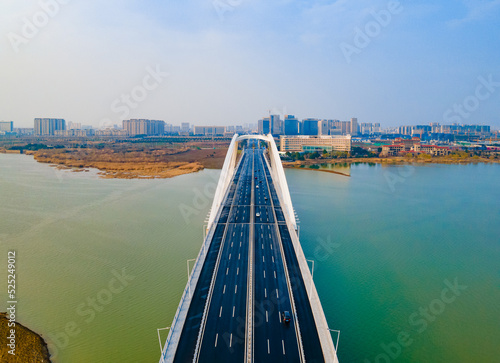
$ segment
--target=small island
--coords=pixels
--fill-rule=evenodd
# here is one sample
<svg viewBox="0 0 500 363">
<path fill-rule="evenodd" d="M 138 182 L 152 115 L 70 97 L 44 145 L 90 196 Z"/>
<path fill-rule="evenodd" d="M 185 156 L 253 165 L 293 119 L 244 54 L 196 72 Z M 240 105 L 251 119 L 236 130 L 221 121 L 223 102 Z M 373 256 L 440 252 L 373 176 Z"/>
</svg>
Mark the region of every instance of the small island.
<svg viewBox="0 0 500 363">
<path fill-rule="evenodd" d="M 33 331 L 17 322 L 16 321 L 15 334 L 16 338 L 15 351 L 15 355 L 9 354 L 9 348 L 6 344 L 2 344 L 0 350 L 0 361 L 3 363 L 51 363 L 47 344 L 41 336 Z M 5 341 L 9 335 L 10 328 L 8 326 L 9 320 L 6 313 L 0 313 L 0 334 L 2 338 L 2 341 Z"/>
<path fill-rule="evenodd" d="M 169 178 L 185 174 L 197 172 L 206 168 L 213 169 L 221 169 L 229 142 L 209 143 L 184 143 L 180 144 L 162 143 L 108 142 L 87 142 L 83 144 L 46 143 L 30 143 L 3 150 L 11 153 L 16 152 L 33 156 L 36 161 L 49 164 L 53 167 L 76 172 L 87 172 L 91 169 L 99 169 L 98 175 L 102 178 L 137 179 L 156 179 Z"/>
</svg>

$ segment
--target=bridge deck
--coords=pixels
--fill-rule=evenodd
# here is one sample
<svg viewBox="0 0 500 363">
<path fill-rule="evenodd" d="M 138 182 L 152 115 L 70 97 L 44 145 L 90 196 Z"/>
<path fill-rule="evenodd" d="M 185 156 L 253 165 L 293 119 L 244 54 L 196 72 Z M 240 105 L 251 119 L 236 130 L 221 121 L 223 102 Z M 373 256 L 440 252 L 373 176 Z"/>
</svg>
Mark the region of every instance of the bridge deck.
<svg viewBox="0 0 500 363">
<path fill-rule="evenodd" d="M 252 362 L 324 362 L 322 348 L 307 292 L 282 208 L 262 149 L 250 142 L 255 148 L 246 148 L 230 184 L 215 225 L 215 230 L 183 326 L 173 362 L 246 362 L 249 356 Z M 290 312 L 292 317 L 290 324 L 281 320 L 284 311 Z M 250 339 L 250 351 L 246 352 L 246 344 Z M 252 269 L 249 276 L 249 255 Z M 253 313 L 248 320 L 249 309 Z"/>
</svg>

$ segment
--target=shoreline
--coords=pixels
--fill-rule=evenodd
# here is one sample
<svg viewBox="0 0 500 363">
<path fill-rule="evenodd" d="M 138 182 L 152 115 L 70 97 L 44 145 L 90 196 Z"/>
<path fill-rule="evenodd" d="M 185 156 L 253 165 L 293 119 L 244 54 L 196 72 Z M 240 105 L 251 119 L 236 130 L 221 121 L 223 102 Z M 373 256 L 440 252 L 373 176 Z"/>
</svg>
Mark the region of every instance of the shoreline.
<svg viewBox="0 0 500 363">
<path fill-rule="evenodd" d="M 500 163 L 500 159 L 492 159 L 468 157 L 469 158 L 456 158 L 436 157 L 429 159 L 421 159 L 413 158 L 411 159 L 399 157 L 385 158 L 375 157 L 377 158 L 356 158 L 334 159 L 311 159 L 300 161 L 283 161 L 283 167 L 288 168 L 296 168 L 302 165 L 307 166 L 321 164 L 345 164 L 368 163 L 386 165 L 411 164 L 419 164 L 423 165 L 428 164 L 477 164 L 481 163 L 488 164 L 496 164 Z M 320 169 L 311 169 L 315 171 Z"/>
<path fill-rule="evenodd" d="M 15 322 L 16 338 L 16 354 L 12 355 L 8 353 L 9 348 L 4 344 L 0 349 L 0 355 L 1 361 L 6 363 L 27 362 L 40 362 L 51 363 L 49 350 L 46 342 L 41 335 L 35 332 L 17 321 Z M 7 314 L 1 311 L 0 316 L 0 333 L 6 337 L 8 336 L 7 331 L 11 329 L 8 327 L 8 321 Z"/>
<path fill-rule="evenodd" d="M 88 172 L 92 169 L 96 169 L 98 178 L 109 179 L 165 179 L 187 174 L 195 173 L 205 169 L 221 168 L 226 153 L 225 149 L 192 149 L 188 148 L 172 149 L 152 149 L 142 148 L 126 150 L 117 150 L 109 148 L 102 149 L 58 149 L 27 150 L 21 154 L 32 156 L 36 161 L 50 166 L 59 170 L 65 170 L 73 172 Z"/>
<path fill-rule="evenodd" d="M 21 155 L 32 155 L 36 161 L 50 166 L 60 170 L 67 170 L 73 172 L 89 172 L 91 168 L 98 170 L 97 174 L 100 178 L 109 179 L 163 179 L 172 178 L 176 176 L 194 173 L 206 169 L 220 169 L 220 165 L 204 165 L 203 160 L 170 161 L 164 160 L 150 160 L 146 157 L 129 160 L 115 160 L 109 157 L 106 161 L 89 158 L 62 157 L 66 154 L 55 154 L 51 155 L 41 152 L 29 151 Z M 347 174 L 334 170 L 306 167 L 321 164 L 348 164 L 367 163 L 385 165 L 417 165 L 440 164 L 446 165 L 455 164 L 500 164 L 500 159 L 489 159 L 477 157 L 457 158 L 444 157 L 418 158 L 389 157 L 385 158 L 375 158 L 316 159 L 310 159 L 299 161 L 283 161 L 283 167 L 288 169 L 309 170 L 331 173 L 351 177 Z M 185 149 L 176 155 L 187 153 Z"/>
</svg>

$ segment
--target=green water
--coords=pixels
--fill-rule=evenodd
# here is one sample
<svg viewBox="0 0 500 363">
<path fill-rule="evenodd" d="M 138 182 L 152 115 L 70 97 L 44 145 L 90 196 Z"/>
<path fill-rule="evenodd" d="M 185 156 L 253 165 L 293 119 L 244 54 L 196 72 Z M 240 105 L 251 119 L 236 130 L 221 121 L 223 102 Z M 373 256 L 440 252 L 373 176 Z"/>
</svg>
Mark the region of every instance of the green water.
<svg viewBox="0 0 500 363">
<path fill-rule="evenodd" d="M 500 362 L 500 187 L 500 165 L 392 167 L 357 165 L 350 169 L 351 177 L 313 171 L 287 170 L 287 177 L 294 205 L 301 222 L 301 239 L 306 256 L 315 260 L 314 278 L 331 328 L 341 330 L 339 356 L 341 362 Z M 210 170 L 166 180 L 101 180 L 94 173 L 72 173 L 36 163 L 27 155 L 0 155 L 0 252 L 4 267 L 8 249 L 17 251 L 17 313 L 19 321 L 41 333 L 50 343 L 56 362 L 157 362 L 160 354 L 156 329 L 170 325 L 186 282 L 186 260 L 196 257 L 201 243 L 203 226 L 219 172 Z M 451 284 L 456 280 L 467 288 L 444 298 L 453 302 L 444 303 L 441 296 L 447 279 Z M 424 319 L 414 313 L 430 306 L 435 313 Z M 0 280 L 0 299 L 7 302 L 5 278 Z M 397 337 L 406 331 L 406 346 L 401 347 Z M 129 277 L 122 283 L 115 277 L 123 272 Z M 391 348 L 392 358 L 384 351 L 383 344 Z"/>
</svg>

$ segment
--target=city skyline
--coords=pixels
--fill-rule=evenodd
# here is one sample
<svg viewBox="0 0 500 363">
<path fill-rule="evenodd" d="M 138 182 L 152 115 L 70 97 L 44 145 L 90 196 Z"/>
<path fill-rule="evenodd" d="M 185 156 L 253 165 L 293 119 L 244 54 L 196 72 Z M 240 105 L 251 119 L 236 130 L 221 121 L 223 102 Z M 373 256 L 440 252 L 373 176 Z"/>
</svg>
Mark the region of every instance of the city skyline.
<svg viewBox="0 0 500 363">
<path fill-rule="evenodd" d="M 427 124 L 432 122 L 470 124 L 486 124 L 499 128 L 500 50 L 496 47 L 500 1 L 462 1 L 397 3 L 388 1 L 313 1 L 297 3 L 289 1 L 275 3 L 216 0 L 168 4 L 158 1 L 110 1 L 104 4 L 93 1 L 82 3 L 58 0 L 24 1 L 5 0 L 2 6 L 5 19 L 0 26 L 2 57 L 0 105 L 2 120 L 12 120 L 20 127 L 30 127 L 35 117 L 52 117 L 99 127 L 121 123 L 123 119 L 144 118 L 204 125 L 228 125 L 252 123 L 263 116 L 263 110 L 282 115 L 293 114 L 302 119 L 307 117 L 349 119 L 355 115 L 360 122 L 376 122 L 387 126 Z M 181 21 L 179 13 L 186 14 Z"/>
</svg>

